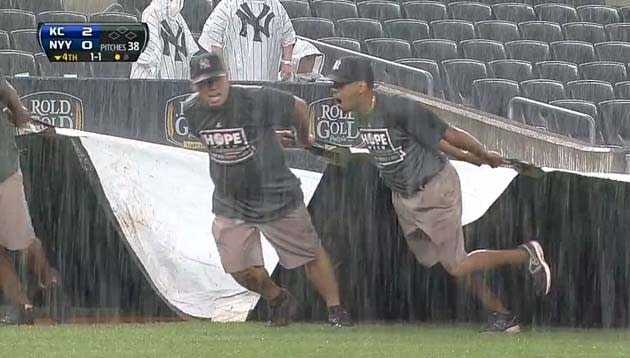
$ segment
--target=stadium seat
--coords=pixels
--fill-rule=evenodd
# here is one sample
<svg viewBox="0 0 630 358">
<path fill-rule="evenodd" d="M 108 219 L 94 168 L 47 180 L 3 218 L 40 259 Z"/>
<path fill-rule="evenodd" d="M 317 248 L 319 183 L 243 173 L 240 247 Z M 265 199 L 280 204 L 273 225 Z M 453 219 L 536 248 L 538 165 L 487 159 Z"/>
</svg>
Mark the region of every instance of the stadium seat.
<svg viewBox="0 0 630 358">
<path fill-rule="evenodd" d="M 70 62 L 62 63 L 49 61 L 45 54 L 41 53 L 34 55 L 39 69 L 40 76 L 51 77 L 73 77 L 86 78 L 91 77 L 90 69 L 88 63 L 76 62 Z"/>
<path fill-rule="evenodd" d="M 18 0 L 0 0 L 0 9 L 19 9 Z"/>
<path fill-rule="evenodd" d="M 89 22 L 96 23 L 98 22 L 103 23 L 116 23 L 123 22 L 121 23 L 135 22 L 139 22 L 137 17 L 131 14 L 117 13 L 96 13 L 90 15 Z"/>
<path fill-rule="evenodd" d="M 622 22 L 619 14 L 615 8 L 605 6 L 597 5 L 587 5 L 585 6 L 581 6 L 577 8 L 577 12 L 581 20 L 581 21 L 597 23 L 604 25 Z"/>
<path fill-rule="evenodd" d="M 508 3 L 493 5 L 492 8 L 496 19 L 518 23 L 537 20 L 536 15 L 532 6 L 528 4 Z"/>
<path fill-rule="evenodd" d="M 63 0 L 18 0 L 16 1 L 18 4 L 20 9 L 37 14 L 48 11 L 64 11 Z"/>
<path fill-rule="evenodd" d="M 11 32 L 10 36 L 12 43 L 12 49 L 31 53 L 35 54 L 43 51 L 40 46 L 38 37 L 37 30 L 31 29 L 26 30 L 16 30 Z"/>
<path fill-rule="evenodd" d="M 28 74 L 30 76 L 38 76 L 38 73 L 33 54 L 25 52 L 12 50 L 0 50 L 0 67 L 3 71 L 5 75 L 11 76 Z"/>
<path fill-rule="evenodd" d="M 550 56 L 549 45 L 544 42 L 528 40 L 520 40 L 516 41 L 512 41 L 504 44 L 504 47 L 509 58 L 531 62 L 533 63 L 548 60 Z"/>
<path fill-rule="evenodd" d="M 439 66 L 437 62 L 432 60 L 426 59 L 421 59 L 410 58 L 406 59 L 396 60 L 397 63 L 420 69 L 424 70 L 428 72 L 432 75 L 433 79 L 433 91 L 435 97 L 443 98 L 443 85 Z"/>
<path fill-rule="evenodd" d="M 598 105 L 602 121 L 602 126 L 604 130 L 604 139 L 607 144 L 619 145 L 627 147 L 630 146 L 630 100 L 612 100 L 608 101 L 604 101 Z"/>
<path fill-rule="evenodd" d="M 463 40 L 459 45 L 463 53 L 465 58 L 478 60 L 480 61 L 487 62 L 506 58 L 506 54 L 502 43 L 497 41 L 480 39 Z"/>
<path fill-rule="evenodd" d="M 411 57 L 412 55 L 410 44 L 406 41 L 398 39 L 386 38 L 365 39 L 365 44 L 367 51 L 370 55 L 392 61 Z"/>
<path fill-rule="evenodd" d="M 361 44 L 357 40 L 349 38 L 337 37 L 331 37 L 327 38 L 323 38 L 319 39 L 319 41 L 332 45 L 347 49 L 358 52 L 361 52 Z"/>
<path fill-rule="evenodd" d="M 44 23 L 64 22 L 81 23 L 85 23 L 89 20 L 86 15 L 77 12 L 59 11 L 46 11 L 48 12 L 43 12 L 37 15 L 37 21 Z"/>
<path fill-rule="evenodd" d="M 545 79 L 532 79 L 520 83 L 521 92 L 524 97 L 546 103 L 567 98 L 564 86 L 561 82 Z"/>
<path fill-rule="evenodd" d="M 589 115 L 597 122 L 599 121 L 599 115 L 597 107 L 594 103 L 587 101 L 575 99 L 567 99 L 563 100 L 553 101 L 549 104 L 583 113 Z"/>
<path fill-rule="evenodd" d="M 400 5 L 394 2 L 379 0 L 370 0 L 366 1 L 360 2 L 357 5 L 360 18 L 368 18 L 376 20 L 383 22 L 389 20 L 402 18 L 402 15 Z"/>
<path fill-rule="evenodd" d="M 335 46 L 358 52 L 361 52 L 361 44 L 359 41 L 345 37 L 324 37 L 326 38 L 319 39 L 319 41 Z"/>
<path fill-rule="evenodd" d="M 630 23 L 618 23 L 614 24 L 610 24 L 605 26 L 606 30 L 608 34 L 608 38 L 612 41 L 617 41 L 630 42 Z"/>
<path fill-rule="evenodd" d="M 465 59 L 453 59 L 451 60 L 446 60 L 441 63 L 444 74 L 444 78 L 446 93 L 446 97 L 449 101 L 467 106 L 472 106 L 474 102 L 472 90 L 472 85 L 475 80 L 487 77 L 487 70 L 485 64 L 480 61 Z"/>
<path fill-rule="evenodd" d="M 9 32 L 16 30 L 27 29 L 36 29 L 37 25 L 36 22 L 36 18 L 33 13 L 17 10 L 0 9 L 0 30 L 4 31 Z"/>
<path fill-rule="evenodd" d="M 577 8 L 577 7 L 587 5 L 606 5 L 606 0 L 569 0 L 568 3 L 570 5 Z"/>
<path fill-rule="evenodd" d="M 520 82 L 535 78 L 534 77 L 531 63 L 524 61 L 508 59 L 492 61 L 487 64 L 488 73 L 490 77 L 495 78 L 507 79 Z"/>
<path fill-rule="evenodd" d="M 629 99 L 630 101 L 630 81 L 625 81 L 627 82 L 620 82 L 615 85 L 616 98 L 621 99 Z"/>
<path fill-rule="evenodd" d="M 603 101 L 615 99 L 614 89 L 610 83 L 602 81 L 592 80 L 579 80 L 566 83 L 566 91 L 570 98 L 577 99 L 598 103 Z"/>
<path fill-rule="evenodd" d="M 425 21 L 429 22 L 437 20 L 448 19 L 447 9 L 445 4 L 435 1 L 410 1 L 402 4 L 402 12 L 405 18 Z"/>
<path fill-rule="evenodd" d="M 131 63 L 107 63 L 103 62 L 99 63 L 94 62 L 89 64 L 90 70 L 92 77 L 97 78 L 120 78 L 122 79 L 130 77 L 131 69 Z"/>
<path fill-rule="evenodd" d="M 568 4 L 568 1 L 570 0 L 533 0 L 529 1 L 529 0 L 525 2 L 528 3 L 532 4 L 531 5 L 535 7 L 535 6 L 543 4 L 550 4 L 548 3 L 557 4 Z"/>
<path fill-rule="evenodd" d="M 614 85 L 614 84 L 628 80 L 626 67 L 624 63 L 605 61 L 597 61 L 579 65 L 579 72 L 582 79 L 589 80 L 598 80 L 608 82 Z"/>
<path fill-rule="evenodd" d="M 311 3 L 316 16 L 334 21 L 347 18 L 358 18 L 359 16 L 357 7 L 354 3 L 345 1 L 333 0 L 324 0 Z"/>
<path fill-rule="evenodd" d="M 630 22 L 630 6 L 625 6 L 627 7 L 620 7 L 618 11 L 623 22 L 627 22 L 626 23 Z"/>
<path fill-rule="evenodd" d="M 578 64 L 595 61 L 597 59 L 593 45 L 590 43 L 578 41 L 558 41 L 550 44 L 551 53 L 554 60 L 570 62 Z"/>
<path fill-rule="evenodd" d="M 448 4 L 447 8 L 451 19 L 456 19 L 468 21 L 473 22 L 488 20 L 492 19 L 492 8 L 488 5 L 477 2 L 467 1 L 459 1 Z"/>
<path fill-rule="evenodd" d="M 386 32 L 390 37 L 404 40 L 410 42 L 430 38 L 430 31 L 428 23 L 424 21 L 411 19 L 396 19 L 390 20 L 384 22 Z"/>
<path fill-rule="evenodd" d="M 535 6 L 535 10 L 538 16 L 539 20 L 553 22 L 561 24 L 572 22 L 576 22 L 580 21 L 576 9 L 571 6 L 567 5 L 552 3 L 547 4 L 542 4 Z"/>
<path fill-rule="evenodd" d="M 435 39 L 446 39 L 458 42 L 475 38 L 475 33 L 474 26 L 471 22 L 460 20 L 437 20 L 430 23 L 431 30 Z"/>
<path fill-rule="evenodd" d="M 545 21 L 530 21 L 528 22 L 523 22 L 518 25 L 521 31 L 522 37 L 524 39 L 540 41 L 549 43 L 563 40 L 562 29 L 559 24 L 551 22 Z"/>
<path fill-rule="evenodd" d="M 526 3 L 529 1 L 523 0 L 484 0 L 480 2 L 482 2 L 484 3 L 492 6 L 500 4 L 515 3 Z"/>
<path fill-rule="evenodd" d="M 429 95 L 434 95 L 433 90 L 433 79 L 431 74 L 426 71 L 415 71 L 411 72 L 402 66 L 392 67 L 389 69 L 390 75 L 396 85 L 419 93 L 423 93 Z M 379 72 L 375 73 L 375 79 L 378 81 Z"/>
<path fill-rule="evenodd" d="M 509 80 L 493 78 L 487 78 L 485 79 L 478 79 L 473 81 L 473 89 L 474 103 L 475 107 L 485 112 L 490 113 L 507 118 L 507 113 L 509 101 L 513 98 L 520 95 L 520 91 L 518 82 Z"/>
<path fill-rule="evenodd" d="M 577 22 L 573 23 L 567 23 L 563 25 L 564 36 L 566 40 L 573 40 L 594 43 L 604 42 L 607 41 L 607 38 L 604 26 L 600 24 L 593 23 L 587 22 Z"/>
<path fill-rule="evenodd" d="M 381 24 L 379 21 L 371 19 L 355 18 L 345 18 L 337 21 L 337 34 L 343 37 L 353 38 L 362 43 L 365 39 L 376 38 L 384 38 L 384 32 Z"/>
<path fill-rule="evenodd" d="M 9 37 L 9 35 L 7 32 L 0 30 L 0 50 L 6 50 L 11 48 Z"/>
<path fill-rule="evenodd" d="M 543 61 L 535 64 L 535 69 L 537 74 L 539 78 L 544 79 L 549 79 L 565 83 L 579 79 L 578 66 L 575 64 L 562 61 Z"/>
<path fill-rule="evenodd" d="M 626 42 L 611 41 L 607 42 L 596 43 L 594 46 L 599 60 L 604 61 L 609 61 L 624 62 L 629 61 L 630 57 L 630 43 Z"/>
<path fill-rule="evenodd" d="M 334 23 L 328 19 L 320 18 L 308 17 L 303 18 L 297 18 L 292 20 L 293 27 L 296 34 L 302 36 L 314 39 L 329 37 L 335 37 L 335 32 Z"/>
<path fill-rule="evenodd" d="M 308 17 L 312 16 L 310 5 L 308 1 L 296 0 L 282 0 L 280 1 L 288 15 L 292 19 L 299 18 Z"/>
<path fill-rule="evenodd" d="M 435 60 L 440 64 L 443 60 L 456 59 L 459 57 L 457 43 L 449 40 L 435 39 L 429 39 L 425 40 L 419 40 L 412 43 L 413 50 L 416 58 Z"/>
<path fill-rule="evenodd" d="M 487 21 L 481 21 L 476 23 L 475 26 L 478 38 L 483 39 L 493 40 L 501 42 L 507 42 L 519 40 L 522 38 L 517 25 L 511 22 L 499 20 L 489 20 Z"/>
<path fill-rule="evenodd" d="M 603 143 L 603 129 L 597 107 L 594 103 L 582 100 L 569 99 L 563 100 L 553 101 L 549 104 L 589 115 L 594 120 L 596 133 L 595 134 L 596 143 Z M 587 124 L 580 122 L 571 124 L 569 121 L 559 121 L 559 130 L 566 133 L 571 137 L 578 139 L 589 140 L 589 129 Z M 567 126 L 568 123 L 571 126 Z"/>
</svg>

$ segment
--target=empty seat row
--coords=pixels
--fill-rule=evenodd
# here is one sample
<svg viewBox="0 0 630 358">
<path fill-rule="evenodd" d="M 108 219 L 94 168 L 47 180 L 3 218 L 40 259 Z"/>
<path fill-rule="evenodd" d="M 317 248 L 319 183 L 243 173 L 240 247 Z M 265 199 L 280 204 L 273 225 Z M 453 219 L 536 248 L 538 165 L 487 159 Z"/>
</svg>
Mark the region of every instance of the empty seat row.
<svg viewBox="0 0 630 358">
<path fill-rule="evenodd" d="M 448 59 L 463 58 L 474 59 L 488 62 L 507 58 L 526 61 L 533 63 L 552 60 L 580 64 L 598 61 L 612 61 L 626 63 L 630 62 L 630 43 L 620 42 L 605 42 L 594 45 L 589 43 L 577 41 L 560 41 L 549 44 L 542 42 L 527 40 L 512 41 L 504 44 L 496 41 L 480 39 L 472 39 L 463 41 L 458 44 L 454 41 L 438 39 L 430 39 L 418 40 L 411 43 L 400 39 L 384 38 L 364 39 L 365 52 L 390 60 L 395 60 L 410 57 L 425 58 L 440 61 Z M 350 47 L 346 47 L 356 51 L 360 49 L 361 43 L 357 41 Z M 321 40 L 338 46 L 339 39 L 333 37 L 333 43 L 327 38 Z M 352 40 L 344 39 L 345 43 L 352 43 Z"/>
<path fill-rule="evenodd" d="M 499 4 L 492 6 L 477 1 L 458 1 L 447 4 L 435 1 L 411 1 L 400 4 L 395 2 L 382 0 L 372 0 L 356 3 L 348 1 L 332 0 L 322 0 L 311 3 L 301 0 L 281 0 L 291 18 L 315 16 L 329 19 L 335 21 L 345 18 L 367 18 L 383 21 L 404 18 L 431 21 L 445 19 L 458 19 L 474 22 L 495 19 L 519 22 L 537 20 L 550 21 L 562 24 L 569 22 L 585 21 L 603 24 L 618 23 L 630 19 L 630 7 L 619 10 L 614 8 L 601 5 L 590 5 L 580 6 L 576 8 L 570 5 L 553 3 L 540 4 L 533 7 L 527 4 Z"/>
<path fill-rule="evenodd" d="M 39 13 L 39 15 L 29 12 L 20 10 L 0 9 L 0 29 L 7 32 L 24 29 L 37 29 L 37 22 L 93 22 L 97 23 L 130 22 L 138 22 L 138 19 L 133 15 L 129 14 L 108 12 L 109 13 L 97 13 L 87 16 L 79 13 L 63 11 L 52 11 Z"/>
<path fill-rule="evenodd" d="M 550 43 L 565 40 L 572 40 L 596 43 L 609 41 L 630 41 L 630 23 L 611 24 L 605 27 L 599 24 L 583 22 L 568 23 L 561 26 L 556 23 L 540 21 L 531 21 L 518 24 L 501 20 L 488 20 L 475 23 L 459 20 L 437 20 L 430 23 L 419 20 L 402 19 L 388 20 L 383 23 L 371 19 L 351 18 L 339 20 L 335 23 L 329 20 L 321 18 L 299 18 L 293 20 L 293 25 L 297 34 L 315 39 L 338 36 L 343 37 L 352 37 L 360 40 L 376 37 L 389 37 L 401 39 L 411 42 L 419 39 L 436 38 L 459 41 L 477 38 L 506 42 L 524 39 L 540 41 Z"/>
</svg>

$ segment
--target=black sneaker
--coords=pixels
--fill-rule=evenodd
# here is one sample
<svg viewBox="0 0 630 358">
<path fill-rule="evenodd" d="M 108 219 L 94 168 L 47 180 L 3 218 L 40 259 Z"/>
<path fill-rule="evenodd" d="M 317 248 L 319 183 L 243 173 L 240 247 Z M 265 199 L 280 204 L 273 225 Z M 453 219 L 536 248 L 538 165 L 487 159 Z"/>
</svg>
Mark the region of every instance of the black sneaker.
<svg viewBox="0 0 630 358">
<path fill-rule="evenodd" d="M 31 305 L 21 304 L 23 305 L 17 305 L 12 308 L 10 312 L 5 313 L 0 319 L 0 325 L 34 325 L 33 310 L 33 306 Z"/>
<path fill-rule="evenodd" d="M 511 313 L 505 313 L 493 312 L 488 318 L 488 324 L 484 330 L 484 332 L 502 332 L 512 334 L 520 333 L 521 329 L 520 324 L 517 317 Z"/>
<path fill-rule="evenodd" d="M 349 313 L 340 305 L 336 305 L 328 308 L 329 315 L 328 318 L 328 322 L 334 327 L 351 327 L 353 324 Z"/>
<path fill-rule="evenodd" d="M 544 251 L 538 241 L 530 241 L 520 246 L 523 249 L 528 252 L 530 257 L 528 267 L 528 271 L 532 276 L 536 295 L 543 296 L 549 294 L 551 283 L 551 276 L 550 269 L 544 258 Z"/>
<path fill-rule="evenodd" d="M 271 305 L 271 319 L 268 325 L 271 327 L 277 327 L 290 325 L 289 324 L 296 308 L 295 300 L 291 294 L 286 289 L 282 289 L 281 297 L 280 302 L 274 305 Z"/>
</svg>

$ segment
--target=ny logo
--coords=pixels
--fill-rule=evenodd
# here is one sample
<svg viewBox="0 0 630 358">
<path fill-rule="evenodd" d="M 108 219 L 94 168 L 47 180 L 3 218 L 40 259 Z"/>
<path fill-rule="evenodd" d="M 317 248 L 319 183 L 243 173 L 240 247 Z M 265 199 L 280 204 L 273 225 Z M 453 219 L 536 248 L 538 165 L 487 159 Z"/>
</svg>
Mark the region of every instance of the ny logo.
<svg viewBox="0 0 630 358">
<path fill-rule="evenodd" d="M 269 12 L 270 8 L 268 5 L 264 4 L 262 10 L 258 16 L 255 16 L 247 3 L 242 3 L 236 14 L 240 18 L 242 25 L 240 33 L 240 36 L 247 37 L 247 28 L 250 24 L 254 30 L 254 41 L 258 42 L 262 42 L 260 33 L 263 33 L 267 38 L 270 36 L 269 31 L 269 26 L 271 21 L 275 16 L 274 12 Z M 263 27 L 261 25 L 261 20 L 265 18 Z"/>
<path fill-rule="evenodd" d="M 335 71 L 339 70 L 339 69 L 341 65 L 341 60 L 337 60 L 333 65 L 332 70 Z"/>
<path fill-rule="evenodd" d="M 206 70 L 204 69 L 209 69 L 211 66 L 211 64 L 209 60 L 204 58 L 205 59 L 201 59 L 199 65 L 200 63 L 200 68 Z"/>
<path fill-rule="evenodd" d="M 180 62 L 187 57 L 188 53 L 187 52 L 185 37 L 183 33 L 183 29 L 180 25 L 178 29 L 177 35 L 175 35 L 166 20 L 161 21 L 161 32 L 160 34 L 163 41 L 163 55 L 167 56 L 171 56 L 171 52 L 170 45 L 173 45 L 175 48 L 175 60 Z"/>
</svg>

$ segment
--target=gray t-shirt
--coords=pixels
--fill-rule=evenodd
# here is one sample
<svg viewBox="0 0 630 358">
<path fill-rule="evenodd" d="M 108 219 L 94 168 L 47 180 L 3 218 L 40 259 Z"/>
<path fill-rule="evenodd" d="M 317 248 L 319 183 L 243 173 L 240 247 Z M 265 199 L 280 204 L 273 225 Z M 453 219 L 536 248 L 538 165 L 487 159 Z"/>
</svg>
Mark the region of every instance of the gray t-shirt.
<svg viewBox="0 0 630 358">
<path fill-rule="evenodd" d="M 372 161 L 378 168 L 385 183 L 392 191 L 407 194 L 411 194 L 419 190 L 436 174 L 443 169 L 447 159 L 439 149 L 439 143 L 449 125 L 438 117 L 430 110 L 410 97 L 386 92 L 377 88 L 375 92 L 376 103 L 373 111 L 365 115 L 355 114 L 358 119 L 361 136 L 371 155 Z"/>
<path fill-rule="evenodd" d="M 2 183 L 12 175 L 18 171 L 18 149 L 15 140 L 16 129 L 9 121 L 8 117 L 4 111 L 4 104 L 0 103 L 0 183 Z M 5 85 L 5 76 L 0 68 L 0 87 Z"/>
<path fill-rule="evenodd" d="M 289 93 L 274 89 L 255 86 L 236 86 L 232 85 L 227 102 L 219 110 L 211 110 L 200 103 L 198 95 L 192 95 L 185 103 L 184 110 L 191 132 L 196 136 L 208 147 L 210 175 L 215 185 L 213 197 L 213 212 L 218 215 L 258 223 L 267 222 L 279 219 L 298 206 L 303 200 L 299 179 L 293 174 L 285 163 L 285 153 L 275 135 L 274 126 L 290 127 L 294 111 L 294 97 Z"/>
</svg>

